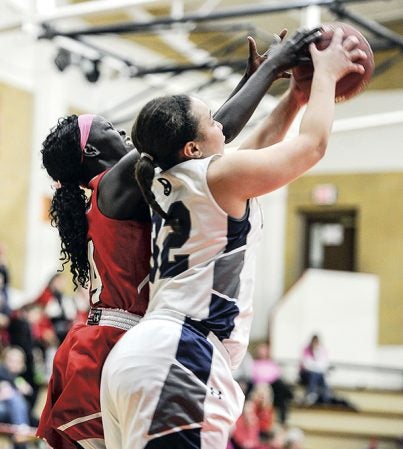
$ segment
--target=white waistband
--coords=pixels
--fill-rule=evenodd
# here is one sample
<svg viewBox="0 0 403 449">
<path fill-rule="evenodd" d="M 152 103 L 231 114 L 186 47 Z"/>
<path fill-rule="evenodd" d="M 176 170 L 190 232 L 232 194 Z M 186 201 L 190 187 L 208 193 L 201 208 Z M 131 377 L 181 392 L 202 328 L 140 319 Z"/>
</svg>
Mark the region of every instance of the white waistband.
<svg viewBox="0 0 403 449">
<path fill-rule="evenodd" d="M 174 311 L 176 310 L 166 309 L 157 309 L 159 310 L 154 310 L 146 313 L 143 319 L 145 320 L 154 319 L 170 319 L 168 320 L 174 321 L 178 323 L 183 324 L 187 316 L 180 312 Z"/>
<path fill-rule="evenodd" d="M 138 315 L 125 311 L 121 309 L 97 308 L 91 308 L 89 312 L 87 323 L 89 325 L 110 326 L 118 328 L 125 330 L 128 330 L 137 325 L 142 317 Z"/>
</svg>

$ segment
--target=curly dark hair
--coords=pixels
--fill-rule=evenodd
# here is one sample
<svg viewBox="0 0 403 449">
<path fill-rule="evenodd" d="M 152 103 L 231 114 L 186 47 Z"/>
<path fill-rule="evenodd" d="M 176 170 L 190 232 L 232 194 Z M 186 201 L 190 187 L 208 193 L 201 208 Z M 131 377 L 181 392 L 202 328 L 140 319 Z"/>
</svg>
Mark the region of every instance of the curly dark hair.
<svg viewBox="0 0 403 449">
<path fill-rule="evenodd" d="M 86 287 L 89 280 L 89 264 L 87 254 L 87 235 L 88 225 L 85 213 L 88 201 L 84 190 L 80 186 L 82 169 L 81 165 L 82 153 L 80 146 L 80 134 L 77 115 L 72 115 L 59 119 L 57 124 L 50 132 L 44 141 L 41 148 L 43 166 L 54 180 L 60 182 L 61 186 L 56 190 L 52 200 L 49 213 L 52 225 L 58 229 L 61 242 L 61 252 L 62 270 L 69 261 L 74 284 L 76 288 L 80 285 Z"/>
</svg>

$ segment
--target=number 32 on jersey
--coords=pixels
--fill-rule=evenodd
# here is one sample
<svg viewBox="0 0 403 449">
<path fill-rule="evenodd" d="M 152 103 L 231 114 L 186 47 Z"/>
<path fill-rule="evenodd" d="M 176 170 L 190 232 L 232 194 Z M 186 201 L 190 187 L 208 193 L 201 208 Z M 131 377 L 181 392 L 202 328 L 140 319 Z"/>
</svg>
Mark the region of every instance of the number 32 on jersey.
<svg viewBox="0 0 403 449">
<path fill-rule="evenodd" d="M 162 219 L 158 214 L 154 214 L 153 219 L 153 235 L 151 264 L 150 275 L 150 282 L 154 282 L 157 274 L 159 271 L 159 278 L 170 278 L 178 275 L 188 269 L 189 263 L 189 254 L 179 254 L 173 255 L 172 253 L 183 246 L 189 238 L 191 227 L 190 212 L 180 200 L 171 204 L 167 213 L 171 217 L 177 219 L 180 225 L 180 231 L 176 232 L 172 229 L 166 236 L 160 246 L 158 244 L 158 239 L 162 226 Z M 170 223 L 165 223 L 163 227 L 170 227 Z"/>
</svg>

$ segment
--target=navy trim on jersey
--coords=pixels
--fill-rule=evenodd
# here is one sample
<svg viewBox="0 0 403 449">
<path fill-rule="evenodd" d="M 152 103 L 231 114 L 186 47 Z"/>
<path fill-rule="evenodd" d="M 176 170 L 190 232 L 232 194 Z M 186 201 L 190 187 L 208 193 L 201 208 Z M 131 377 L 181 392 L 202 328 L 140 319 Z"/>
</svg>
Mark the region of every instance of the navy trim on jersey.
<svg viewBox="0 0 403 449">
<path fill-rule="evenodd" d="M 240 289 L 240 274 L 244 265 L 245 251 L 242 247 L 246 247 L 248 233 L 250 232 L 251 226 L 249 221 L 250 209 L 248 201 L 244 218 L 240 219 L 236 219 L 229 217 L 227 223 L 227 244 L 224 250 L 222 257 L 216 260 L 214 270 L 213 291 L 209 308 L 209 317 L 201 322 L 207 327 L 221 340 L 229 338 L 235 326 L 235 319 L 239 314 L 239 309 L 236 303 Z"/>
<path fill-rule="evenodd" d="M 245 214 L 242 219 L 235 219 L 231 217 L 228 217 L 227 237 L 228 241 L 224 252 L 230 252 L 235 249 L 246 245 L 248 233 L 249 233 L 251 229 L 251 225 L 249 221 L 250 209 L 249 200 L 248 200 Z"/>
<path fill-rule="evenodd" d="M 144 449 L 165 449 L 169 448 L 182 449 L 201 449 L 201 428 L 197 428 L 195 429 L 189 429 L 183 430 L 176 432 L 154 439 L 147 443 Z"/>
<path fill-rule="evenodd" d="M 230 301 L 214 294 L 212 296 L 209 311 L 209 318 L 202 321 L 203 325 L 209 328 L 217 337 L 220 340 L 229 338 L 235 326 L 234 322 L 239 313 L 239 309 L 234 301 Z"/>
<path fill-rule="evenodd" d="M 206 388 L 197 381 L 191 374 L 178 365 L 172 364 L 170 368 L 159 398 L 157 406 L 154 412 L 148 432 L 149 435 L 153 435 L 168 432 L 176 431 L 181 427 L 185 428 L 203 421 L 204 417 L 204 403 L 206 395 Z"/>
<path fill-rule="evenodd" d="M 209 377 L 212 362 L 213 350 L 211 343 L 207 340 L 205 336 L 189 324 L 184 323 L 182 327 L 182 332 L 176 355 L 176 360 L 195 374 L 195 376 L 205 384 L 206 384 Z"/>
<path fill-rule="evenodd" d="M 186 429 L 186 427 L 197 425 L 204 421 L 204 404 L 207 390 L 206 386 L 209 378 L 212 364 L 213 352 L 212 344 L 208 341 L 203 333 L 191 326 L 190 322 L 185 322 L 182 327 L 182 331 L 177 350 L 176 360 L 188 370 L 184 370 L 180 365 L 172 364 L 164 383 L 148 432 L 150 436 L 162 433 L 168 434 L 152 439 L 145 448 L 188 448 L 200 449 L 200 428 Z M 178 431 L 181 427 L 185 428 Z"/>
</svg>

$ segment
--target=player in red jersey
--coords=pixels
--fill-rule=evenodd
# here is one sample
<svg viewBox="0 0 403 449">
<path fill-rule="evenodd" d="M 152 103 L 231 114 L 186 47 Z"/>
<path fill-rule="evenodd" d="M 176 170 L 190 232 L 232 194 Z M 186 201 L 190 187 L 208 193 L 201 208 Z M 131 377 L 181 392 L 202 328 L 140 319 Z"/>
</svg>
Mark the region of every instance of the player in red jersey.
<svg viewBox="0 0 403 449">
<path fill-rule="evenodd" d="M 38 436 L 46 439 L 51 446 L 58 449 L 74 448 L 77 441 L 84 448 L 104 447 L 102 425 L 99 401 L 99 384 L 103 363 L 111 348 L 124 331 L 136 324 L 145 311 L 148 301 L 148 287 L 147 282 L 149 259 L 150 221 L 148 210 L 140 200 L 132 178 L 132 168 L 138 156 L 131 143 L 104 118 L 87 114 L 78 117 L 74 115 L 61 120 L 44 141 L 42 150 L 43 164 L 57 184 L 50 212 L 52 223 L 58 227 L 62 243 L 62 261 L 70 260 L 74 284 L 84 286 L 90 282 L 90 311 L 87 324 L 75 324 L 56 353 L 53 366 L 53 373 L 49 384 L 47 401 L 40 420 Z M 88 187 L 93 190 L 88 205 L 81 185 Z"/>
<path fill-rule="evenodd" d="M 90 283 L 91 310 L 86 324 L 76 324 L 70 331 L 56 354 L 46 402 L 38 429 L 38 436 L 44 438 L 56 449 L 70 449 L 74 448 L 105 449 L 99 400 L 100 375 L 104 361 L 111 348 L 125 331 L 135 325 L 146 310 L 148 299 L 147 275 L 149 268 L 150 244 L 150 218 L 149 211 L 133 178 L 134 167 L 139 156 L 127 139 L 125 133 L 117 130 L 103 117 L 87 114 L 78 117 L 74 115 L 61 119 L 44 141 L 42 149 L 43 165 L 55 182 L 55 191 L 50 210 L 52 224 L 58 228 L 61 239 L 61 252 L 63 264 L 69 262 L 74 284 L 84 286 Z M 222 123 L 227 142 L 231 141 L 240 131 L 273 81 L 285 70 L 295 65 L 304 54 L 306 46 L 318 36 L 317 29 L 298 33 L 284 45 L 273 45 L 269 53 L 262 56 L 257 53 L 254 41 L 250 39 L 250 54 L 246 74 L 229 99 L 214 115 L 214 119 Z M 302 103 L 292 88 L 273 112 L 273 134 L 278 138 L 292 120 Z M 82 187 L 88 187 L 93 191 L 88 203 Z"/>
</svg>

